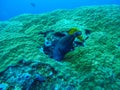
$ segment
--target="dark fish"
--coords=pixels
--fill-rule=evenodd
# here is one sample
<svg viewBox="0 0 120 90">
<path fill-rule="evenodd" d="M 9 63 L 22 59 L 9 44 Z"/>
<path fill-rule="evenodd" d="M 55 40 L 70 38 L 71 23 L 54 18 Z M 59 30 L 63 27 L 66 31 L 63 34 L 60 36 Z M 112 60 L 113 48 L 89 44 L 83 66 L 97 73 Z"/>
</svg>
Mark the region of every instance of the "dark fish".
<svg viewBox="0 0 120 90">
<path fill-rule="evenodd" d="M 67 35 L 63 37 L 59 40 L 55 46 L 55 48 L 53 50 L 53 58 L 57 60 L 57 61 L 61 61 L 64 57 L 66 53 L 68 53 L 72 48 L 73 50 L 73 42 L 76 37 L 82 34 L 80 33 L 82 32 L 75 32 L 75 33 L 71 35 Z"/>
<path fill-rule="evenodd" d="M 36 4 L 33 2 L 32 2 L 30 4 L 32 7 L 36 7 Z"/>
</svg>

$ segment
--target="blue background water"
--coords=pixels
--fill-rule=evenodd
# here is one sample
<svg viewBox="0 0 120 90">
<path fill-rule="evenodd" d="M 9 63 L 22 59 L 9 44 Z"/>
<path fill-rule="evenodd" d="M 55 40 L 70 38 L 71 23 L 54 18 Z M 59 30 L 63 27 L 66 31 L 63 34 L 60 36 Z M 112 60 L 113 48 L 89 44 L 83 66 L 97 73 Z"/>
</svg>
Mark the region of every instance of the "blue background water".
<svg viewBox="0 0 120 90">
<path fill-rule="evenodd" d="M 33 13 L 35 14 L 48 12 L 56 9 L 67 9 L 76 8 L 81 6 L 96 5 L 112 4 L 120 4 L 120 0 L 0 0 L 0 20 L 6 20 L 14 16 L 25 13 Z"/>
</svg>

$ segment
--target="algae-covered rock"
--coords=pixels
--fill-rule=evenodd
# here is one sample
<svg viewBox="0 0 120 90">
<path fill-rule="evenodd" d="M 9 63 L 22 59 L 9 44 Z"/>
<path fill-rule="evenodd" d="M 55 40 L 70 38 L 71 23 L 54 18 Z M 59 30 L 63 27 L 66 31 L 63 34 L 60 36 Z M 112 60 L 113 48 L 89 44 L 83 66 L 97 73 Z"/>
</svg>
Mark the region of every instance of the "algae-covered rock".
<svg viewBox="0 0 120 90">
<path fill-rule="evenodd" d="M 120 5 L 104 5 L 102 6 L 93 6 L 81 7 L 76 9 L 68 10 L 57 10 L 52 12 L 36 15 L 29 14 L 25 14 L 18 16 L 14 17 L 7 21 L 0 22 L 0 72 L 1 76 L 0 79 L 0 87 L 4 87 L 6 89 L 15 90 L 21 90 L 22 87 L 31 85 L 30 90 L 35 90 L 34 87 L 38 90 L 42 89 L 49 90 L 51 87 L 51 90 L 95 90 L 99 89 L 111 90 L 116 89 L 114 90 L 119 90 L 120 84 L 120 44 L 120 12 Z M 62 62 L 58 62 L 41 52 L 40 53 L 40 48 L 44 43 L 45 37 L 42 33 L 49 31 L 60 32 L 67 32 L 72 28 L 76 28 L 82 32 L 82 36 L 84 40 L 84 47 L 78 47 L 66 54 Z M 37 72 L 41 74 L 46 77 L 46 76 L 50 76 L 45 82 L 41 83 L 35 82 L 26 84 L 27 80 L 22 80 L 18 84 L 16 81 L 12 82 L 12 79 L 18 79 L 21 76 L 30 78 L 29 81 L 34 81 L 35 74 Z M 5 81 L 2 77 L 6 78 L 5 75 L 12 75 L 12 74 L 9 74 L 11 66 L 15 67 L 11 71 L 15 77 L 18 76 L 18 78 L 11 78 L 7 80 L 7 76 Z M 91 31 L 86 40 L 85 31 L 87 29 Z M 25 60 L 26 64 L 17 63 L 21 60 Z M 21 72 L 17 73 L 18 68 Z M 14 87 L 13 88 L 12 84 L 17 86 Z M 39 61 L 43 64 L 38 64 Z M 37 69 L 35 73 L 34 68 Z M 29 61 L 33 61 L 30 64 Z M 41 80 L 40 76 L 38 80 Z M 11 87 L 9 86 L 11 81 Z M 52 72 L 51 70 L 56 70 Z M 8 70 L 9 72 L 5 72 Z"/>
</svg>

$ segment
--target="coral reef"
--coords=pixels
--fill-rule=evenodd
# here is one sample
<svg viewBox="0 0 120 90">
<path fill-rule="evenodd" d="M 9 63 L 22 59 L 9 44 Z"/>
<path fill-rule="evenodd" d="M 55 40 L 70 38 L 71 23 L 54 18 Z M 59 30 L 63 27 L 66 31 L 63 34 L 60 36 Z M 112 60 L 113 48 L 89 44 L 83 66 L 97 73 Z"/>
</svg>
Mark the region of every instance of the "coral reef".
<svg viewBox="0 0 120 90">
<path fill-rule="evenodd" d="M 14 17 L 7 21 L 0 22 L 0 80 L 0 89 L 5 90 L 34 90 L 92 90 L 119 90 L 120 86 L 120 44 L 119 46 L 120 40 L 120 11 L 120 5 L 105 5 L 101 6 L 93 6 L 81 7 L 76 9 L 68 10 L 57 10 L 52 12 L 36 15 L 29 14 L 25 14 L 18 16 Z M 40 52 L 39 47 L 43 46 L 46 34 L 39 34 L 42 32 L 50 31 L 51 33 L 54 29 L 55 32 L 67 32 L 74 27 L 82 32 L 82 39 L 86 40 L 84 46 L 85 47 L 76 47 L 75 50 L 70 52 L 66 54 L 64 59 L 62 62 L 58 62 L 53 59 L 49 58 L 45 53 Z M 85 35 L 89 35 L 89 38 Z M 59 34 L 61 33 L 56 33 Z"/>
</svg>

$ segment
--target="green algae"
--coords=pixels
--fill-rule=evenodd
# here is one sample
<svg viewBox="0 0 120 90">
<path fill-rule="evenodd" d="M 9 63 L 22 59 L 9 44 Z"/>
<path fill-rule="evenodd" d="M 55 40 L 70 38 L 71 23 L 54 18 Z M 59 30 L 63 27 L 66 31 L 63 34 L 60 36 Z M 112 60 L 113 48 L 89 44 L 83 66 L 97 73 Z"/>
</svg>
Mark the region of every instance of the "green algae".
<svg viewBox="0 0 120 90">
<path fill-rule="evenodd" d="M 67 84 L 68 83 L 76 86 L 75 87 L 74 90 L 85 90 L 89 89 L 94 90 L 100 90 L 105 89 L 110 90 L 114 88 L 114 89 L 118 90 L 120 86 L 120 81 L 116 79 L 120 79 L 119 75 L 120 73 L 120 49 L 117 45 L 120 41 L 120 19 L 119 21 L 120 15 L 120 6 L 118 5 L 107 5 L 105 6 L 98 6 L 82 7 L 77 9 L 69 10 L 57 10 L 49 13 L 37 15 L 27 14 L 21 15 L 13 18 L 7 21 L 1 22 L 0 23 L 0 71 L 2 71 L 11 65 L 17 64 L 18 61 L 23 59 L 28 61 L 31 60 L 39 61 L 52 65 L 59 73 L 56 79 L 58 78 L 56 81 L 52 80 L 49 84 L 53 83 L 53 88 L 62 89 L 65 87 L 60 87 L 63 85 L 59 80 L 59 78 L 63 78 L 63 82 Z M 68 31 L 71 27 L 76 27 L 82 31 L 84 38 L 84 29 L 89 28 L 93 31 L 92 32 L 89 37 L 86 41 L 85 43 L 85 47 L 79 47 L 75 48 L 75 50 L 70 52 L 66 55 L 64 60 L 61 62 L 57 62 L 39 51 L 38 47 L 39 47 L 44 44 L 44 39 L 43 35 L 40 35 L 39 32 L 51 30 L 60 31 Z M 116 77 L 111 77 L 114 76 Z M 104 82 L 103 80 L 104 77 Z M 111 82 L 112 79 L 112 84 Z M 47 86 L 50 87 L 49 85 Z"/>
</svg>

